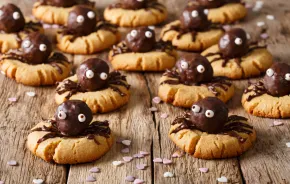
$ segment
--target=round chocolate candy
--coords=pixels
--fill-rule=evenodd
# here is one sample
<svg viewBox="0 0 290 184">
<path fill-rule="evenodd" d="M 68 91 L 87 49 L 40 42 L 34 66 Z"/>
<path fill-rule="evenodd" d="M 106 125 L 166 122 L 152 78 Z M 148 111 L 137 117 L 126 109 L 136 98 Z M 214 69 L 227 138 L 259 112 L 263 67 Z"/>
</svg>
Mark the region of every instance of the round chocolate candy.
<svg viewBox="0 0 290 184">
<path fill-rule="evenodd" d="M 276 96 L 281 97 L 290 94 L 290 65 L 289 65 L 285 63 L 275 63 L 266 71 L 266 75 L 264 77 L 264 86 L 269 94 L 273 96 Z"/>
<path fill-rule="evenodd" d="M 225 58 L 235 58 L 244 56 L 248 51 L 249 49 L 248 41 L 246 32 L 242 29 L 238 28 L 233 28 L 225 33 L 220 39 L 218 44 L 220 51 Z"/>
<path fill-rule="evenodd" d="M 180 76 L 180 78 L 181 82 L 187 85 L 194 85 L 211 81 L 213 77 L 213 69 L 209 61 L 204 57 L 198 54 L 192 54 L 188 55 L 185 55 L 180 58 L 176 64 L 176 68 Z"/>
<path fill-rule="evenodd" d="M 202 31 L 208 29 L 210 25 L 210 22 L 207 17 L 208 11 L 208 10 L 203 8 L 202 6 L 195 4 L 188 4 L 180 17 L 181 27 L 182 29 L 186 29 L 198 31 Z"/>
<path fill-rule="evenodd" d="M 222 6 L 224 2 L 224 0 L 197 0 L 198 3 L 203 6 L 207 8 L 216 8 Z"/>
<path fill-rule="evenodd" d="M 18 7 L 13 4 L 5 4 L 7 5 L 3 5 L 0 9 L 0 31 L 3 31 L 7 33 L 19 32 L 19 31 L 23 30 L 23 29 L 25 25 L 25 20 L 23 15 L 21 11 Z"/>
<path fill-rule="evenodd" d="M 44 0 L 45 4 L 50 6 L 63 7 L 69 7 L 73 6 L 77 4 L 76 1 L 77 0 Z"/>
<path fill-rule="evenodd" d="M 82 89 L 86 91 L 94 91 L 107 87 L 109 74 L 109 68 L 108 64 L 104 61 L 98 58 L 92 58 L 85 61 L 81 64 L 77 70 L 77 74 L 78 82 Z"/>
<path fill-rule="evenodd" d="M 232 3 L 241 3 L 241 0 L 223 0 L 225 4 Z"/>
<path fill-rule="evenodd" d="M 136 52 L 147 52 L 151 51 L 154 47 L 156 43 L 155 36 L 155 31 L 147 27 L 141 27 L 143 28 L 134 29 L 129 33 L 127 35 L 125 41 L 127 46 L 131 51 Z"/>
<path fill-rule="evenodd" d="M 122 7 L 125 9 L 133 9 L 133 10 L 145 8 L 146 6 L 146 4 L 148 0 L 121 0 Z"/>
<path fill-rule="evenodd" d="M 97 21 L 96 17 L 96 13 L 91 9 L 90 8 L 79 5 L 77 6 L 75 6 L 73 10 L 69 13 L 67 27 L 72 33 L 82 36 L 87 35 L 93 32 L 94 32 L 96 25 Z"/>
<path fill-rule="evenodd" d="M 193 105 L 191 111 L 191 115 L 190 119 L 195 126 L 200 130 L 205 132 L 214 134 L 222 132 L 224 126 L 228 119 L 228 109 L 226 105 L 222 101 L 215 97 L 208 97 L 201 100 L 194 104 Z"/>
<path fill-rule="evenodd" d="M 32 32 L 34 33 L 30 33 L 22 42 L 21 47 L 22 54 L 21 54 L 29 64 L 37 64 L 46 63 L 52 51 L 52 45 L 48 38 L 44 35 L 37 32 Z"/>
<path fill-rule="evenodd" d="M 69 100 L 59 105 L 55 114 L 55 118 L 57 127 L 58 129 L 61 133 L 62 134 L 66 136 L 76 136 L 81 134 L 90 124 L 93 118 L 91 110 L 85 102 L 78 100 Z"/>
</svg>

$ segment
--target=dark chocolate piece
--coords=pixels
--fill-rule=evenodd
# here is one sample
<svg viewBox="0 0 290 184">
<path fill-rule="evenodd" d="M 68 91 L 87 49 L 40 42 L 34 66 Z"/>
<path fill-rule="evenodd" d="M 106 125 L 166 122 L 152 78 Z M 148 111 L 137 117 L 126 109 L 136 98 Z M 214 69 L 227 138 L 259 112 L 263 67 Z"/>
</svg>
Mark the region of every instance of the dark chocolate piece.
<svg viewBox="0 0 290 184">
<path fill-rule="evenodd" d="M 133 9 L 133 10 L 145 8 L 146 6 L 146 4 L 148 0 L 121 0 L 120 3 L 121 3 L 123 8 L 126 9 Z"/>
<path fill-rule="evenodd" d="M 13 33 L 18 32 L 24 29 L 25 23 L 25 19 L 21 11 L 16 5 L 9 3 L 10 4 L 3 5 L 0 9 L 0 31 L 3 31 L 7 33 Z"/>
<path fill-rule="evenodd" d="M 224 5 L 225 1 L 226 0 L 197 0 L 198 3 L 203 6 L 207 8 L 217 8 L 223 5 Z"/>
<path fill-rule="evenodd" d="M 96 4 L 95 3 L 88 0 L 38 0 L 39 3 L 40 1 L 40 5 L 45 5 L 59 7 L 65 7 L 63 8 L 71 7 L 75 5 L 87 5 L 92 7 Z"/>
<path fill-rule="evenodd" d="M 151 51 L 154 47 L 155 43 L 156 45 L 155 31 L 147 27 L 141 27 L 143 28 L 134 29 L 129 33 L 127 35 L 125 41 L 126 44 L 129 49 L 134 52 L 147 52 Z"/>
</svg>

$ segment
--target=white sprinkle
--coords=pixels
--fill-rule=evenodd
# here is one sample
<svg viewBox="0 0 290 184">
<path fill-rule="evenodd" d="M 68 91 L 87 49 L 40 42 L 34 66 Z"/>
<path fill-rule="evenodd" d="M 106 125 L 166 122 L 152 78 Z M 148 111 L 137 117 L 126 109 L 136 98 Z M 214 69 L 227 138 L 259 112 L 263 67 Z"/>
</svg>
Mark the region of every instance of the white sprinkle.
<svg viewBox="0 0 290 184">
<path fill-rule="evenodd" d="M 174 176 L 174 174 L 170 172 L 165 172 L 163 176 L 166 178 L 170 177 L 170 178 Z"/>
<path fill-rule="evenodd" d="M 163 160 L 163 164 L 167 165 L 172 164 L 172 160 L 165 158 Z"/>
<path fill-rule="evenodd" d="M 129 162 L 133 160 L 133 157 L 123 157 L 123 159 L 125 162 Z"/>
<path fill-rule="evenodd" d="M 135 179 L 134 182 L 134 184 L 143 184 L 145 181 L 141 179 Z"/>
<path fill-rule="evenodd" d="M 42 184 L 44 181 L 45 180 L 39 179 L 33 179 L 33 183 L 36 184 Z"/>
<path fill-rule="evenodd" d="M 1 71 L 1 74 L 5 76 L 6 75 L 4 71 Z"/>
<path fill-rule="evenodd" d="M 289 149 L 290 147 L 290 142 L 286 143 L 286 145 Z"/>
<path fill-rule="evenodd" d="M 123 144 L 127 146 L 130 146 L 131 144 L 131 140 L 123 140 L 122 143 Z"/>
<path fill-rule="evenodd" d="M 218 183 L 219 182 L 225 183 L 229 181 L 228 180 L 225 176 L 221 176 L 223 177 L 217 178 Z"/>
<path fill-rule="evenodd" d="M 151 100 L 155 103 L 158 104 L 161 102 L 161 98 L 159 97 L 155 97 Z"/>
<path fill-rule="evenodd" d="M 152 112 L 156 112 L 158 109 L 155 107 L 151 107 L 148 109 Z"/>
<path fill-rule="evenodd" d="M 257 26 L 260 27 L 261 27 L 265 26 L 265 22 L 259 21 L 261 22 L 257 22 Z"/>
<path fill-rule="evenodd" d="M 155 30 L 155 26 L 148 26 L 149 29 L 154 30 Z"/>
<path fill-rule="evenodd" d="M 273 122 L 273 126 L 279 126 L 284 125 L 284 123 L 280 121 L 276 121 L 276 120 Z"/>
<path fill-rule="evenodd" d="M 163 113 L 159 116 L 163 119 L 165 119 L 169 116 L 168 115 L 167 113 Z"/>
<path fill-rule="evenodd" d="M 17 161 L 13 160 L 11 160 L 6 163 L 10 166 L 16 166 L 17 165 Z"/>
<path fill-rule="evenodd" d="M 265 17 L 269 20 L 274 20 L 276 18 L 272 15 L 268 15 Z"/>
<path fill-rule="evenodd" d="M 129 151 L 129 148 L 125 148 L 121 150 L 121 153 L 129 153 L 130 149 Z"/>
<path fill-rule="evenodd" d="M 121 161 L 114 161 L 111 163 L 115 166 L 119 166 L 123 164 L 123 162 Z"/>
<path fill-rule="evenodd" d="M 248 40 L 252 39 L 251 38 L 251 36 L 248 32 L 247 35 L 246 35 Z"/>
<path fill-rule="evenodd" d="M 26 96 L 27 95 L 31 97 L 33 97 L 37 94 L 34 92 L 26 92 Z"/>
</svg>

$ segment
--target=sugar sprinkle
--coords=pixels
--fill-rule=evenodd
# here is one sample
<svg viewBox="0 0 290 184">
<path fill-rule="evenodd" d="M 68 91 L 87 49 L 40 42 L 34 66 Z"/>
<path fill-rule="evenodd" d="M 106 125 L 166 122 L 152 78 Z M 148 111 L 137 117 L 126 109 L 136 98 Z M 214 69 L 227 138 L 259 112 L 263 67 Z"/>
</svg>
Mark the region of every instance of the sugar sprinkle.
<svg viewBox="0 0 290 184">
<path fill-rule="evenodd" d="M 174 174 L 170 172 L 166 172 L 162 175 L 166 178 L 170 177 L 170 178 L 174 176 Z"/>
</svg>

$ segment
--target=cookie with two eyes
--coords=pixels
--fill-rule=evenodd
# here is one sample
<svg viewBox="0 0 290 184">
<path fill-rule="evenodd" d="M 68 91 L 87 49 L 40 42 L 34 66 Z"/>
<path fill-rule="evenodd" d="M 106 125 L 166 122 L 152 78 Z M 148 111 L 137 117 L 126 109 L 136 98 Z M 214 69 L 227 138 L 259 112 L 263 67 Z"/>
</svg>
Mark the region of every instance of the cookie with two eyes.
<svg viewBox="0 0 290 184">
<path fill-rule="evenodd" d="M 241 0 L 192 0 L 188 3 L 191 4 L 197 3 L 204 7 L 208 9 L 208 14 L 207 16 L 210 21 L 214 23 L 228 24 L 233 23 L 242 19 L 246 17 L 247 13 L 247 9 L 245 7 L 243 3 L 241 3 Z"/>
<path fill-rule="evenodd" d="M 181 50 L 192 51 L 202 51 L 215 44 L 216 44 L 224 32 L 221 26 L 215 25 L 210 22 L 207 17 L 208 12 L 209 11 L 202 6 L 197 4 L 188 4 L 182 13 L 179 20 L 177 20 L 168 24 L 162 29 L 161 34 L 161 39 L 166 42 L 171 42 L 173 46 L 174 46 Z"/>
<path fill-rule="evenodd" d="M 53 52 L 52 45 L 48 38 L 44 35 L 38 32 L 34 32 L 27 35 L 21 44 L 21 48 L 15 50 L 11 50 L 5 54 L 0 57 L 0 70 L 8 77 L 13 79 L 17 82 L 25 85 L 34 86 L 53 85 L 57 82 L 61 81 L 69 76 L 71 70 L 72 64 L 63 54 L 57 52 Z"/>
<path fill-rule="evenodd" d="M 127 35 L 124 41 L 113 47 L 109 54 L 109 59 L 112 65 L 115 70 L 138 71 L 163 71 L 171 68 L 176 64 L 177 53 L 175 49 L 168 43 L 161 41 L 156 41 L 154 28 L 150 27 L 143 27 L 131 30 Z"/>
<path fill-rule="evenodd" d="M 21 47 L 21 43 L 22 41 L 27 35 L 28 34 L 32 32 L 43 32 L 42 26 L 40 23 L 32 21 L 33 20 L 26 20 L 21 11 L 16 5 L 12 4 L 6 4 L 0 7 L 0 53 L 5 53 L 9 51 L 11 49 L 17 49 Z"/>
<path fill-rule="evenodd" d="M 228 109 L 222 101 L 215 97 L 208 97 L 193 104 L 190 112 L 186 112 L 181 116 L 177 117 L 172 123 L 169 133 L 169 138 L 181 149 L 197 158 L 206 159 L 215 159 L 235 157 L 241 155 L 252 147 L 256 139 L 256 132 L 245 117 L 234 115 L 228 116 Z"/>
<path fill-rule="evenodd" d="M 266 46 L 262 46 L 255 42 L 250 42 L 247 38 L 247 33 L 242 29 L 238 28 L 234 28 L 227 31 L 222 37 L 217 45 L 214 45 L 203 52 L 202 51 L 202 55 L 206 57 L 210 61 L 214 71 L 214 76 L 222 76 L 227 77 L 231 79 L 238 79 L 254 77 L 259 76 L 267 70 L 271 66 L 273 62 L 273 58 L 270 52 L 268 51 Z"/>
<path fill-rule="evenodd" d="M 272 118 L 290 118 L 290 104 L 289 106 L 290 98 L 290 66 L 285 63 L 275 63 L 267 70 L 263 79 L 254 83 L 250 83 L 247 89 L 246 88 L 242 97 L 242 104 L 246 111 L 251 114 L 258 116 Z"/>
<path fill-rule="evenodd" d="M 54 118 L 41 122 L 31 129 L 31 133 L 28 135 L 27 144 L 28 149 L 35 155 L 48 162 L 52 162 L 60 164 L 75 164 L 94 161 L 109 151 L 113 143 L 113 137 L 108 121 L 93 121 L 93 116 L 90 109 L 85 102 L 78 100 L 69 100 L 59 105 L 56 111 Z"/>
<path fill-rule="evenodd" d="M 106 62 L 100 59 L 96 58 L 92 58 L 85 61 L 79 66 L 75 75 L 66 79 L 59 84 L 56 90 L 55 100 L 58 105 L 68 100 L 81 100 L 85 102 L 89 107 L 93 113 L 103 113 L 112 111 L 118 109 L 122 106 L 128 103 L 130 95 L 130 91 L 129 90 L 130 86 L 127 82 L 126 78 L 127 77 L 116 71 L 110 72 L 110 68 Z"/>
<path fill-rule="evenodd" d="M 185 55 L 180 58 L 173 69 L 166 71 L 161 78 L 159 87 L 158 91 L 158 95 L 164 102 L 169 103 L 175 106 L 190 108 L 192 104 L 198 101 L 207 97 L 216 97 L 225 102 L 231 99 L 234 94 L 234 85 L 229 81 L 224 78 L 218 77 L 213 77 L 213 69 L 210 64 L 208 60 L 204 57 L 198 54 L 193 54 L 189 55 Z"/>
<path fill-rule="evenodd" d="M 34 3 L 32 11 L 33 16 L 42 22 L 47 24 L 51 24 L 66 25 L 68 20 L 69 14 L 74 8 L 75 6 L 80 5 L 84 7 L 90 8 L 93 12 L 95 4 L 95 3 L 88 0 L 38 0 Z"/>
<path fill-rule="evenodd" d="M 158 2 L 157 0 L 119 0 L 119 2 L 115 4 L 113 4 L 107 7 L 104 12 L 104 18 L 109 22 L 116 25 L 124 27 L 137 27 L 154 25 L 159 24 L 165 20 L 167 18 L 168 14 L 166 7 Z"/>
<path fill-rule="evenodd" d="M 61 51 L 72 54 L 92 54 L 103 50 L 109 48 L 120 40 L 120 34 L 117 29 L 117 28 L 104 21 L 99 19 L 96 13 L 91 9 L 86 7 L 80 6 L 76 6 L 69 12 L 67 24 L 62 30 L 58 31 L 57 36 L 57 46 Z"/>
</svg>

